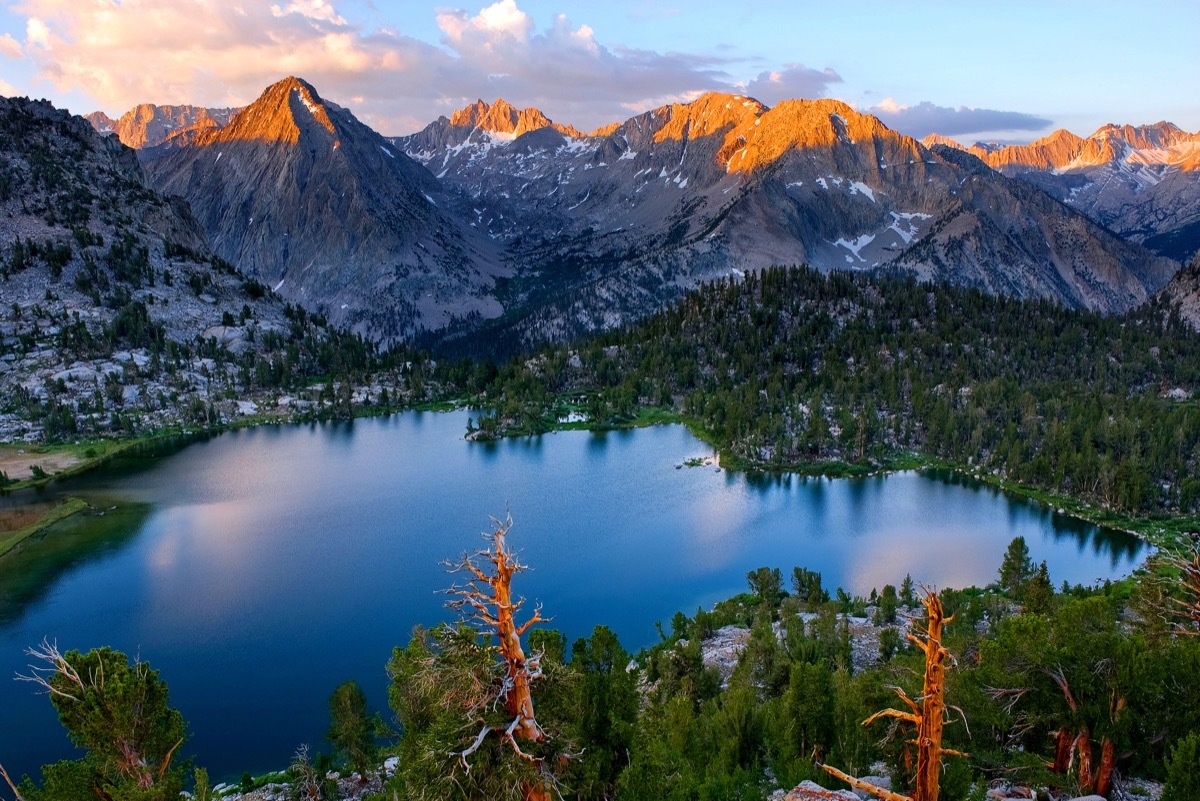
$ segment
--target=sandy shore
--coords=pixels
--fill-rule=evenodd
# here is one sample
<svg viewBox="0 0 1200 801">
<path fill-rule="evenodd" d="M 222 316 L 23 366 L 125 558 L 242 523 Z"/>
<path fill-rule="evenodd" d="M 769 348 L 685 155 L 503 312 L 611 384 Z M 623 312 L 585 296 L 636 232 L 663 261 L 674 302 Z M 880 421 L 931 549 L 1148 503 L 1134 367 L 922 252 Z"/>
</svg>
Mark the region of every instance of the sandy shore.
<svg viewBox="0 0 1200 801">
<path fill-rule="evenodd" d="M 79 464 L 82 460 L 79 456 L 66 451 L 46 453 L 35 453 L 28 448 L 4 447 L 0 449 L 0 470 L 6 474 L 10 480 L 17 481 L 32 477 L 32 465 L 39 465 L 48 475 Z"/>
</svg>

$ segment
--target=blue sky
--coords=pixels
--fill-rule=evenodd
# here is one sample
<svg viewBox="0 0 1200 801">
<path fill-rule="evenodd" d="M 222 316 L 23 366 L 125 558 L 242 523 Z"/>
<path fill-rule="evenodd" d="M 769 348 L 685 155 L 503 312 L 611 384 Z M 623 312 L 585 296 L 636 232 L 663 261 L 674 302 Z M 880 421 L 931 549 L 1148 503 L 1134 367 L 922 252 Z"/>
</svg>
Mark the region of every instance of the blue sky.
<svg viewBox="0 0 1200 801">
<path fill-rule="evenodd" d="M 1141 6 L 1104 0 L 1020 2 L 747 2 L 620 0 L 586 4 L 561 0 L 488 0 L 458 6 L 410 0 L 265 0 L 21 0 L 0 8 L 0 93 L 45 97 L 78 113 L 99 109 L 117 116 L 138 102 L 241 105 L 253 100 L 269 83 L 291 73 L 306 78 L 328 99 L 346 106 L 384 134 L 408 133 L 476 98 L 503 97 L 518 106 L 538 106 L 552 118 L 587 130 L 667 102 L 686 101 L 707 90 L 747 93 L 771 105 L 787 97 L 835 97 L 878 116 L 894 128 L 920 137 L 933 130 L 964 140 L 1028 141 L 1062 126 L 1084 136 L 1106 122 L 1141 124 L 1167 119 L 1190 131 L 1200 130 L 1200 2 L 1172 0 Z"/>
</svg>

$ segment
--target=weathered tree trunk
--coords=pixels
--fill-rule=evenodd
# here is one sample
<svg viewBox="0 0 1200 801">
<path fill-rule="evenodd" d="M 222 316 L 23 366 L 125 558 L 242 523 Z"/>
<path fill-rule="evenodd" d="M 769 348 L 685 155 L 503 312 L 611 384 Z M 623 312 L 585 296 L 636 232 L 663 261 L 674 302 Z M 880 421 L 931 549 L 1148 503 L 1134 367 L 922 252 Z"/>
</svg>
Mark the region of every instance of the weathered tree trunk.
<svg viewBox="0 0 1200 801">
<path fill-rule="evenodd" d="M 1112 776 L 1115 766 L 1115 746 L 1111 740 L 1106 737 L 1101 739 L 1101 759 L 1096 773 L 1095 786 L 1095 793 L 1105 798 L 1110 798 L 1112 790 Z"/>
<path fill-rule="evenodd" d="M 494 544 L 497 573 L 493 586 L 499 648 L 511 686 L 505 699 L 505 708 L 516 723 L 511 735 L 517 739 L 540 742 L 546 738 L 535 719 L 531 689 L 531 675 L 521 643 L 513 612 L 519 605 L 513 605 L 511 594 L 511 579 L 515 560 L 510 560 L 502 537 L 497 537 Z"/>
<path fill-rule="evenodd" d="M 1090 730 L 1085 726 L 1075 738 L 1075 743 L 1078 760 L 1078 780 L 1081 790 L 1088 791 L 1094 789 L 1095 779 L 1092 766 L 1092 747 Z"/>
<path fill-rule="evenodd" d="M 918 753 L 916 783 L 916 798 L 920 801 L 937 801 L 940 788 L 941 743 L 946 710 L 944 700 L 945 664 L 948 653 L 941 644 L 943 626 L 946 621 L 940 598 L 931 593 L 923 600 L 928 614 L 927 630 L 922 642 L 918 640 L 917 645 L 925 651 L 926 656 L 920 720 L 917 737 Z"/>
<path fill-rule="evenodd" d="M 910 722 L 916 726 L 917 765 L 913 795 L 909 797 L 900 795 L 852 777 L 830 766 L 822 765 L 823 769 L 835 776 L 886 801 L 938 801 L 940 789 L 941 758 L 943 754 L 964 756 L 961 752 L 942 748 L 941 744 L 947 709 L 944 699 L 946 661 L 950 654 L 941 644 L 943 627 L 952 620 L 954 616 L 946 617 L 939 597 L 930 589 L 923 586 L 921 600 L 927 612 L 926 628 L 919 636 L 910 634 L 909 639 L 925 653 L 925 670 L 920 703 L 914 702 L 899 688 L 894 689 L 909 708 L 907 712 L 895 709 L 882 710 L 868 718 L 863 725 L 867 725 L 883 717 L 891 717 Z"/>
<path fill-rule="evenodd" d="M 524 599 L 513 600 L 511 588 L 512 576 L 525 569 L 507 545 L 506 536 L 512 521 L 497 521 L 490 548 L 462 558 L 458 563 L 449 565 L 454 570 L 466 573 L 472 577 L 465 585 L 453 585 L 447 592 L 456 597 L 448 606 L 473 610 L 472 618 L 495 632 L 506 678 L 497 700 L 502 702 L 511 722 L 502 726 L 485 726 L 469 747 L 455 754 L 465 766 L 468 757 L 492 734 L 509 744 L 517 755 L 541 771 L 545 768 L 545 759 L 526 753 L 520 743 L 542 743 L 547 737 L 535 718 L 531 686 L 533 680 L 541 675 L 537 657 L 527 660 L 520 638 L 536 623 L 545 621 L 538 606 L 531 617 L 518 626 L 515 614 L 524 606 Z M 544 781 L 532 781 L 521 786 L 525 801 L 553 801 L 551 787 Z M 487 573 L 475 562 L 475 558 L 491 562 L 493 573 Z"/>
<path fill-rule="evenodd" d="M 1051 766 L 1052 772 L 1060 774 L 1065 774 L 1069 772 L 1074 743 L 1074 736 L 1064 728 L 1058 731 L 1055 738 L 1056 743 L 1054 760 Z"/>
</svg>

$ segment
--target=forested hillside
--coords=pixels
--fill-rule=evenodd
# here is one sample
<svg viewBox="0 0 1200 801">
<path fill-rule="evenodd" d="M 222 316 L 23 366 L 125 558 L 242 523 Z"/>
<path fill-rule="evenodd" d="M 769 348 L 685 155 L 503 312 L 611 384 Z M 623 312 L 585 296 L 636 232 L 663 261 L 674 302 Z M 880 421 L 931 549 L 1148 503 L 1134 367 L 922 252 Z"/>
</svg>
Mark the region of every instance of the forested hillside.
<svg viewBox="0 0 1200 801">
<path fill-rule="evenodd" d="M 761 469 L 870 469 L 899 463 L 913 452 L 1126 512 L 1194 512 L 1200 502 L 1200 409 L 1192 398 L 1200 382 L 1200 339 L 1163 299 L 1122 317 L 1067 310 L 1048 301 L 1019 301 L 956 288 L 839 272 L 824 275 L 807 269 L 775 268 L 702 287 L 672 308 L 631 327 L 570 347 L 555 347 L 505 365 L 485 389 L 497 415 L 481 418 L 482 435 L 546 430 L 573 404 L 595 425 L 618 424 L 655 408 L 693 420 L 721 449 L 723 463 Z"/>
</svg>

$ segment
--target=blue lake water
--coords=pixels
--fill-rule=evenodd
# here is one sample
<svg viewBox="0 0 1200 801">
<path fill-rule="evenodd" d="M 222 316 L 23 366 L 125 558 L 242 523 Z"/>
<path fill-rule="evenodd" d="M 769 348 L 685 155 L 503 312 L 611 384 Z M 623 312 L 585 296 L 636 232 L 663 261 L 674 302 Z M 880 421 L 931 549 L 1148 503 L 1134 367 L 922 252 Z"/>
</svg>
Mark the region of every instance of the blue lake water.
<svg viewBox="0 0 1200 801">
<path fill-rule="evenodd" d="M 10 678 L 27 664 L 24 649 L 48 637 L 66 650 L 110 645 L 159 668 L 193 732 L 187 750 L 217 778 L 282 767 L 302 741 L 323 749 L 329 693 L 347 678 L 361 682 L 375 708 L 386 711 L 386 660 L 417 624 L 432 625 L 451 617 L 437 591 L 451 582 L 438 562 L 479 546 L 491 516 L 513 515 L 510 540 L 533 570 L 520 576 L 515 590 L 536 601 L 571 640 L 604 623 L 633 651 L 656 640 L 654 623 L 746 590 L 746 572 L 762 565 L 819 569 L 826 585 L 862 594 L 905 577 L 945 587 L 993 582 L 1006 546 L 1014 536 L 1025 536 L 1035 563 L 1047 560 L 1053 582 L 1087 583 L 1128 574 L 1146 555 L 1139 540 L 1057 515 L 1044 507 L 953 477 L 904 473 L 860 480 L 762 478 L 704 468 L 674 468 L 684 459 L 713 453 L 679 425 L 605 434 L 569 432 L 491 444 L 465 442 L 466 413 L 412 413 L 345 423 L 257 428 L 222 434 L 165 456 L 132 458 L 71 483 L 65 490 L 119 510 L 104 518 L 77 518 L 22 555 L 37 564 L 39 548 L 78 542 L 80 547 L 42 575 L 13 561 L 0 578 L 0 759 L 12 773 L 35 772 L 42 763 L 74 755 L 48 699 Z M 17 590 L 16 572 L 40 577 Z"/>
</svg>

